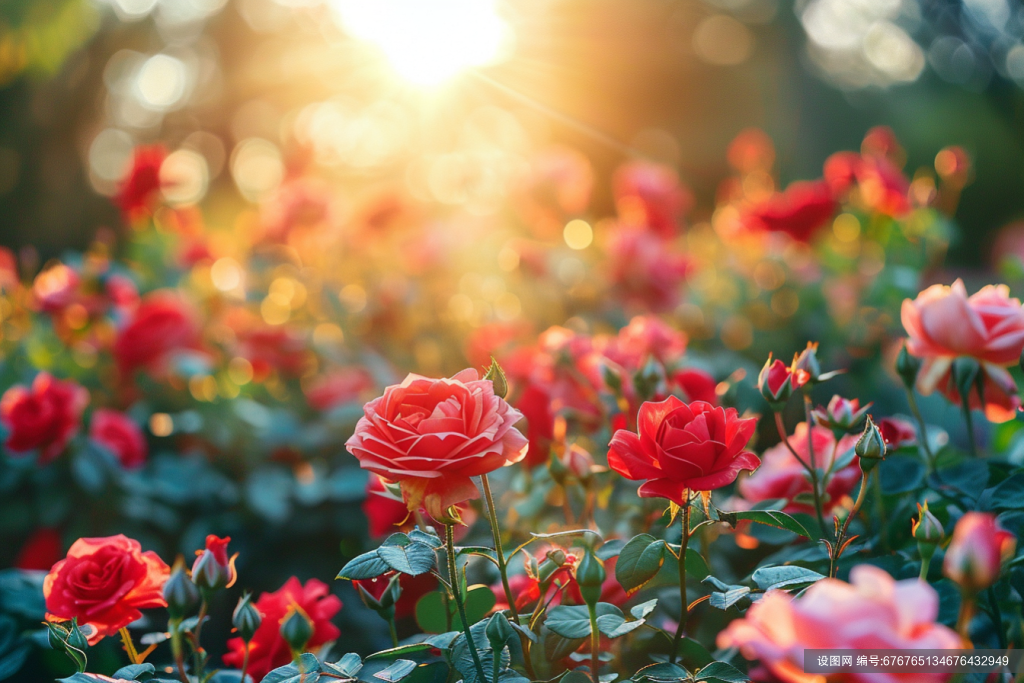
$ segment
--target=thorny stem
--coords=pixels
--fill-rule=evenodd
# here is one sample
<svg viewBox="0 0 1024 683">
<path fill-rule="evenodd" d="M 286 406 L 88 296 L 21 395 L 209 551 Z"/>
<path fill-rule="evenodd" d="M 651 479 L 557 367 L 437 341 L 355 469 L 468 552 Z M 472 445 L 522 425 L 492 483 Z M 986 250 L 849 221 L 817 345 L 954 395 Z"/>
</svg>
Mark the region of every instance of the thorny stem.
<svg viewBox="0 0 1024 683">
<path fill-rule="evenodd" d="M 816 515 L 824 538 L 829 538 L 828 530 L 825 524 L 822 501 L 820 495 L 818 478 L 816 469 L 805 461 L 795 450 L 789 440 L 781 413 L 775 412 L 775 420 L 778 432 L 782 441 L 793 456 L 807 471 L 811 479 L 812 489 Z M 810 443 L 813 436 L 810 422 L 808 420 L 808 443 Z M 813 448 L 811 452 L 813 459 Z"/>
<path fill-rule="evenodd" d="M 509 583 L 506 559 L 504 555 L 500 532 L 494 500 L 487 475 L 483 473 L 481 477 L 483 490 L 497 558 L 498 566 L 503 588 L 512 620 L 517 625 L 521 625 L 520 619 Z M 535 678 L 530 653 L 530 640 L 520 631 L 519 636 L 522 645 L 525 665 L 530 678 Z"/>
<path fill-rule="evenodd" d="M 445 531 L 446 537 L 445 542 L 447 554 L 449 578 L 453 594 L 464 630 L 468 648 L 471 654 L 480 681 L 487 681 L 483 668 L 473 637 L 461 593 L 461 583 L 458 578 L 454 541 L 454 524 L 445 524 Z"/>
<path fill-rule="evenodd" d="M 689 491 L 686 491 L 686 502 L 682 510 L 682 530 L 680 550 L 678 561 L 681 605 L 681 611 L 670 654 L 670 663 L 675 663 L 683 634 L 685 630 L 688 613 L 687 588 L 686 581 L 686 557 L 690 533 L 689 525 L 690 513 L 690 504 Z"/>
<path fill-rule="evenodd" d="M 192 638 L 194 662 L 194 674 L 201 682 L 204 664 L 203 652 L 200 643 L 200 635 L 202 626 L 208 610 L 208 602 L 204 594 L 200 607 L 195 628 L 192 634 Z"/>
<path fill-rule="evenodd" d="M 119 628 L 119 633 L 130 663 L 133 664 L 138 664 L 138 654 L 133 644 L 131 636 L 126 627 Z"/>
<path fill-rule="evenodd" d="M 835 541 L 834 557 L 830 560 L 830 577 L 835 578 L 837 572 L 839 560 L 842 552 L 842 548 L 850 522 L 859 512 L 862 505 L 866 497 L 866 493 L 868 488 L 868 475 L 862 472 L 860 489 L 853 507 L 849 514 L 844 521 Z"/>
</svg>

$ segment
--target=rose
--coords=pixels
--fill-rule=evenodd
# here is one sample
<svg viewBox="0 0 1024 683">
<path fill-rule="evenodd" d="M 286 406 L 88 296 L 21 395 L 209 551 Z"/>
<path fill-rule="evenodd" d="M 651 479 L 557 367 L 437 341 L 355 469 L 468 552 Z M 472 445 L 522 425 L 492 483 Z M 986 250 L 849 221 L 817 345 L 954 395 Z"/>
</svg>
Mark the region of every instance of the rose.
<svg viewBox="0 0 1024 683">
<path fill-rule="evenodd" d="M 125 469 L 137 469 L 143 466 L 147 460 L 148 448 L 143 432 L 133 420 L 123 413 L 113 410 L 100 408 L 94 411 L 91 419 L 89 435 L 91 439 L 111 452 Z"/>
<path fill-rule="evenodd" d="M 884 571 L 871 565 L 860 565 L 850 570 L 850 583 L 834 579 L 824 579 L 809 587 L 800 599 L 780 590 L 771 590 L 751 606 L 744 618 L 733 621 L 718 637 L 718 646 L 724 648 L 737 647 L 747 659 L 758 659 L 783 683 L 805 683 L 811 679 L 803 670 L 805 649 L 955 649 L 961 647 L 960 638 L 953 630 L 935 622 L 939 605 L 938 595 L 930 585 L 917 579 L 896 581 Z M 844 675 L 843 680 L 852 683 L 937 683 L 948 680 L 952 673 L 852 673 Z"/>
<path fill-rule="evenodd" d="M 345 446 L 360 462 L 361 467 L 376 473 L 387 480 L 399 482 L 408 509 L 414 511 L 422 507 L 436 520 L 448 519 L 447 508 L 480 496 L 471 477 L 483 475 L 506 465 L 520 461 L 526 455 L 527 439 L 514 426 L 523 416 L 494 393 L 493 384 L 488 380 L 481 380 L 476 370 L 467 369 L 448 379 L 433 379 L 411 374 L 400 384 L 387 387 L 382 397 L 367 403 L 353 435 Z"/>
<path fill-rule="evenodd" d="M 691 268 L 691 261 L 686 255 L 674 249 L 657 235 L 649 231 L 629 225 L 624 225 L 615 228 L 609 237 L 608 244 L 607 270 L 610 282 L 614 285 L 613 292 L 631 303 L 636 303 L 655 311 L 664 311 L 674 308 L 679 302 L 682 283 Z"/>
<path fill-rule="evenodd" d="M 404 502 L 389 493 L 381 477 L 372 473 L 367 483 L 366 496 L 362 505 L 362 510 L 367 519 L 369 533 L 372 538 L 381 539 L 393 533 L 412 530 L 417 522 L 415 515 L 411 514 Z M 468 505 L 462 504 L 457 506 L 459 515 L 466 525 L 455 529 L 455 540 L 460 540 L 468 531 L 476 517 L 476 511 Z"/>
<path fill-rule="evenodd" d="M 878 428 L 882 435 L 884 441 L 890 450 L 896 450 L 902 447 L 915 443 L 917 439 L 917 435 L 916 430 L 912 424 L 905 420 L 893 417 L 888 417 L 880 420 L 877 424 Z"/>
<path fill-rule="evenodd" d="M 198 347 L 199 328 L 191 312 L 177 296 L 170 292 L 155 292 L 145 298 L 126 325 L 120 331 L 115 339 L 112 351 L 122 375 L 128 376 L 137 369 L 145 369 L 154 374 L 165 373 L 174 353 L 185 349 Z"/>
<path fill-rule="evenodd" d="M 820 229 L 831 221 L 839 207 L 831 189 L 825 181 L 797 181 L 789 185 L 784 192 L 778 192 L 748 210 L 745 221 L 750 228 L 785 233 L 794 239 L 803 242 L 808 242 Z"/>
<path fill-rule="evenodd" d="M 944 574 L 970 593 L 975 593 L 993 584 L 999 577 L 1002 561 L 1012 556 L 1016 545 L 1016 537 L 1002 528 L 991 513 L 967 512 L 955 525 L 951 542 L 944 557 Z"/>
<path fill-rule="evenodd" d="M 204 550 L 197 551 L 197 558 L 193 565 L 191 574 L 193 582 L 202 589 L 215 590 L 232 586 L 238 577 L 235 568 L 235 561 L 237 553 L 229 558 L 227 551 L 227 547 L 231 537 L 221 538 L 215 535 L 211 534 L 206 537 Z"/>
<path fill-rule="evenodd" d="M 1007 285 L 986 286 L 968 298 L 963 282 L 958 279 L 950 286 L 934 285 L 921 292 L 915 300 L 904 300 L 901 312 L 902 323 L 908 334 L 907 350 L 910 354 L 925 359 L 917 378 L 917 388 L 924 395 L 938 389 L 954 403 L 960 403 L 960 397 L 952 371 L 954 360 L 964 355 L 978 361 L 984 384 L 984 404 L 976 389 L 971 391 L 969 398 L 972 409 L 984 407 L 989 418 L 995 421 L 1004 421 L 1011 418 L 1020 404 L 1016 386 L 1006 367 L 1018 362 L 1024 347 L 1024 309 L 1018 299 L 1010 297 Z"/>
<path fill-rule="evenodd" d="M 373 377 L 364 369 L 360 367 L 344 367 L 327 373 L 310 381 L 304 385 L 304 391 L 308 404 L 318 411 L 327 411 L 350 402 L 358 400 L 368 390 L 374 387 Z"/>
<path fill-rule="evenodd" d="M 150 146 L 139 146 L 134 151 L 131 168 L 120 183 L 114 201 L 121 210 L 125 221 L 129 223 L 145 217 L 153 210 L 162 186 L 160 171 L 168 151 L 160 144 Z"/>
<path fill-rule="evenodd" d="M 680 505 L 686 505 L 686 490 L 709 491 L 731 484 L 742 470 L 755 470 L 761 462 L 752 452 L 744 450 L 756 426 L 756 419 L 741 419 L 734 408 L 727 409 L 698 401 L 686 404 L 674 396 L 658 403 L 646 402 L 640 407 L 638 419 L 638 433 L 622 430 L 615 432 L 609 447 L 608 466 L 630 480 L 646 480 L 639 490 L 639 496 L 666 498 Z"/>
<path fill-rule="evenodd" d="M 310 579 L 304 586 L 296 577 L 290 577 L 281 588 L 274 592 L 261 594 L 255 604 L 263 619 L 249 643 L 249 660 L 248 673 L 256 680 L 260 680 L 271 670 L 291 661 L 292 655 L 288 645 L 280 635 L 281 622 L 297 607 L 311 620 L 313 633 L 306 645 L 309 650 L 339 638 L 340 630 L 330 621 L 343 605 L 338 597 L 330 594 L 328 586 L 317 579 Z M 242 667 L 246 646 L 241 637 L 228 639 L 227 646 L 229 652 L 223 656 L 224 664 L 237 668 Z"/>
<path fill-rule="evenodd" d="M 766 450 L 762 456 L 762 465 L 754 474 L 740 481 L 737 491 L 747 503 L 755 503 L 767 500 L 784 499 L 788 501 L 784 509 L 788 512 L 813 512 L 813 505 L 809 502 L 813 491 L 806 469 L 793 455 L 783 442 Z M 858 437 L 854 435 L 848 435 L 841 438 L 837 444 L 831 430 L 815 426 L 812 431 L 816 467 L 820 470 L 828 472 L 835 461 L 853 449 Z M 824 482 L 826 496 L 823 502 L 826 515 L 851 492 L 861 475 L 856 456 L 852 461 L 841 469 L 832 472 Z M 805 463 L 810 464 L 807 423 L 799 423 L 789 440 L 790 444 Z"/>
<path fill-rule="evenodd" d="M 687 401 L 702 401 L 714 405 L 718 403 L 719 398 L 716 391 L 718 385 L 713 376 L 699 369 L 689 368 L 677 372 L 670 377 L 670 384 L 678 388 Z"/>
<path fill-rule="evenodd" d="M 678 360 L 685 352 L 687 341 L 686 335 L 676 330 L 655 316 L 635 316 L 608 345 L 604 353 L 628 370 L 635 371 L 641 367 L 648 357 L 652 357 L 660 363 L 665 364 Z"/>
<path fill-rule="evenodd" d="M 668 239 L 676 236 L 679 232 L 681 219 L 692 204 L 692 197 L 688 189 L 681 184 L 675 171 L 668 166 L 643 161 L 625 163 L 615 173 L 613 179 L 613 190 L 618 212 L 623 221 L 629 224 L 648 228 L 662 238 Z"/>
<path fill-rule="evenodd" d="M 152 551 L 142 552 L 139 542 L 121 535 L 101 538 L 83 538 L 76 541 L 69 550 L 66 558 L 56 563 L 44 579 L 43 592 L 49 619 L 69 620 L 77 617 L 80 624 L 89 624 L 94 630 L 88 638 L 91 645 L 142 617 L 141 609 L 167 606 L 162 595 L 162 588 L 169 575 L 169 567 Z"/>
<path fill-rule="evenodd" d="M 9 433 L 4 447 L 12 454 L 24 454 L 34 450 L 39 450 L 39 464 L 44 465 L 55 459 L 64 449 L 71 438 L 77 433 L 82 412 L 89 400 L 88 391 L 73 381 L 61 381 L 44 372 L 37 375 L 30 388 L 18 385 L 9 388 L 0 399 L 0 421 Z"/>
</svg>

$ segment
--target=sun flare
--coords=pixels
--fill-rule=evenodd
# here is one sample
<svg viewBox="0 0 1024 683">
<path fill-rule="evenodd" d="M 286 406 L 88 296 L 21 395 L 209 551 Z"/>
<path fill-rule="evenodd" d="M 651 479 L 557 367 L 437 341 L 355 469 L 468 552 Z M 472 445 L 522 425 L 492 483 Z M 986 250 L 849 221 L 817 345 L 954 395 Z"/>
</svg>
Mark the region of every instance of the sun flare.
<svg viewBox="0 0 1024 683">
<path fill-rule="evenodd" d="M 494 0 L 377 0 L 371 3 L 360 0 L 332 0 L 343 27 L 355 37 L 370 43 L 380 50 L 397 73 L 413 84 L 427 86 L 443 83 L 467 69 L 497 63 L 507 57 L 511 50 L 513 35 L 510 25 L 498 14 Z"/>
</svg>

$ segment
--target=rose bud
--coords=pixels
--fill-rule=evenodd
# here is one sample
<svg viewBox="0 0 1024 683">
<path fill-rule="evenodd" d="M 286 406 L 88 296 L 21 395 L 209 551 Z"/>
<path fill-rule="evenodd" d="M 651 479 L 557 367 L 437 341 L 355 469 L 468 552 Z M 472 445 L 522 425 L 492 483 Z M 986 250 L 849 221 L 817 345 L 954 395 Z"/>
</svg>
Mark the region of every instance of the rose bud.
<svg viewBox="0 0 1024 683">
<path fill-rule="evenodd" d="M 807 347 L 799 354 L 795 358 L 793 364 L 794 371 L 799 371 L 805 373 L 807 377 L 806 381 L 812 383 L 817 383 L 821 378 L 821 368 L 816 354 L 818 347 L 818 342 L 808 342 Z"/>
<path fill-rule="evenodd" d="M 489 620 L 485 630 L 486 636 L 493 652 L 500 652 L 507 642 L 514 634 L 513 629 L 503 612 L 496 612 Z"/>
<path fill-rule="evenodd" d="M 945 537 L 944 531 L 941 522 L 928 510 L 928 501 L 923 504 L 917 503 L 918 518 L 912 522 L 912 535 L 916 539 L 920 555 L 923 563 L 928 563 Z M 922 578 L 927 572 L 927 565 L 922 574 Z"/>
<path fill-rule="evenodd" d="M 199 589 L 186 573 L 183 562 L 179 556 L 163 589 L 163 596 L 166 601 L 169 615 L 172 620 L 181 620 L 190 614 L 199 606 L 201 598 Z"/>
<path fill-rule="evenodd" d="M 1017 539 L 1009 532 L 1001 528 L 993 515 L 979 512 L 967 512 L 957 523 L 954 529 L 952 540 L 946 552 L 944 562 L 944 572 L 946 576 L 956 582 L 966 594 L 974 594 L 992 585 L 999 577 L 1002 561 L 1013 555 Z"/>
<path fill-rule="evenodd" d="M 227 546 L 231 537 L 220 538 L 212 534 L 207 536 L 205 549 L 197 552 L 198 557 L 192 568 L 192 581 L 202 589 L 215 590 L 232 586 L 237 578 L 234 564 L 237 554 L 229 558 L 227 554 Z"/>
<path fill-rule="evenodd" d="M 851 433 L 858 430 L 872 404 L 869 403 L 861 408 L 858 399 L 847 399 L 835 394 L 830 401 L 827 408 L 820 406 L 811 412 L 817 425 L 830 429 L 837 433 Z"/>
<path fill-rule="evenodd" d="M 47 621 L 46 625 L 48 629 L 48 643 L 53 650 L 66 653 L 76 666 L 80 673 L 85 671 L 87 664 L 87 658 L 86 651 L 88 647 L 87 639 L 78 626 L 77 617 L 70 621 L 56 622 Z"/>
<path fill-rule="evenodd" d="M 779 411 L 789 399 L 793 390 L 801 387 L 806 383 L 807 377 L 804 371 L 794 372 L 794 368 L 785 365 L 782 361 L 777 359 L 773 361 L 771 353 L 759 375 L 758 386 L 763 396 L 775 412 Z"/>
<path fill-rule="evenodd" d="M 900 376 L 905 386 L 909 389 L 913 389 L 919 372 L 924 360 L 910 354 L 905 344 L 901 349 L 896 362 L 896 371 Z"/>
<path fill-rule="evenodd" d="M 294 605 L 280 622 L 280 634 L 282 638 L 296 654 L 303 652 L 314 633 L 312 622 L 299 606 Z"/>
<path fill-rule="evenodd" d="M 353 583 L 356 587 L 364 604 L 368 607 L 388 618 L 394 615 L 394 606 L 401 594 L 400 580 L 401 574 L 394 573 L 389 577 L 384 575 L 370 579 L 354 580 Z"/>
<path fill-rule="evenodd" d="M 232 616 L 232 624 L 237 632 L 244 642 L 248 643 L 253 637 L 256 631 L 262 623 L 262 617 L 258 609 L 251 603 L 251 593 L 246 593 L 240 598 Z"/>
<path fill-rule="evenodd" d="M 886 445 L 879 429 L 868 415 L 864 430 L 855 445 L 855 452 L 859 459 L 861 470 L 867 475 L 880 461 L 885 459 L 886 451 Z"/>
<path fill-rule="evenodd" d="M 556 549 L 548 552 L 545 557 L 536 568 L 535 574 L 537 579 L 542 583 L 547 581 L 561 569 L 565 566 L 567 559 L 566 554 L 560 549 Z M 535 558 L 531 558 L 535 562 Z"/>
<path fill-rule="evenodd" d="M 585 603 L 589 606 L 596 605 L 601 596 L 603 584 L 606 578 L 606 572 L 603 564 L 600 559 L 596 557 L 592 550 L 588 549 L 576 567 L 576 581 L 579 587 L 580 593 Z"/>
</svg>

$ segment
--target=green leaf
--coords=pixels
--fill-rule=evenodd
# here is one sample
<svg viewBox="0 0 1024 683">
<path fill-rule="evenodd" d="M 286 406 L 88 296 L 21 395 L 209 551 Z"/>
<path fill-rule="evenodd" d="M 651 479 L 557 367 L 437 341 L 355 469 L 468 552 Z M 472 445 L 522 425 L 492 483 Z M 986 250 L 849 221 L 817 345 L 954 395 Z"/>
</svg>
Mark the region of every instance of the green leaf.
<svg viewBox="0 0 1024 683">
<path fill-rule="evenodd" d="M 632 680 L 641 683 L 649 682 L 654 683 L 675 683 L 690 679 L 690 673 L 680 665 L 664 663 L 651 664 L 642 668 L 633 675 Z"/>
<path fill-rule="evenodd" d="M 457 608 L 454 601 L 447 601 L 448 618 L 445 614 L 445 596 L 439 591 L 424 594 L 417 602 L 415 609 L 415 618 L 422 631 L 428 633 L 441 634 L 449 630 L 450 625 L 458 623 L 457 618 Z M 466 591 L 465 606 L 468 618 L 471 623 L 481 620 L 493 609 L 496 603 L 496 597 L 489 587 L 481 585 L 473 585 Z"/>
<path fill-rule="evenodd" d="M 925 466 L 917 456 L 892 455 L 878 464 L 883 495 L 895 495 L 914 491 L 922 484 L 926 471 Z"/>
<path fill-rule="evenodd" d="M 614 608 L 616 612 L 599 615 L 596 620 L 599 632 L 610 638 L 617 638 L 630 632 L 643 625 L 644 619 L 638 619 L 634 621 L 626 621 L 619 608 Z"/>
<path fill-rule="evenodd" d="M 362 661 L 358 654 L 354 653 L 347 653 L 339 660 L 333 663 L 323 662 L 321 665 L 324 671 L 351 678 L 355 678 L 362 666 Z"/>
<path fill-rule="evenodd" d="M 319 662 L 315 656 L 309 653 L 303 653 L 298 661 L 278 668 L 271 671 L 262 679 L 261 683 L 318 683 L 321 669 Z"/>
<path fill-rule="evenodd" d="M 512 628 L 527 637 L 530 641 L 535 643 L 538 639 L 536 634 L 532 631 L 524 624 L 517 624 L 513 621 L 509 621 Z"/>
<path fill-rule="evenodd" d="M 709 604 L 713 607 L 718 609 L 725 610 L 744 599 L 749 597 L 751 590 L 749 587 L 739 586 L 724 592 L 712 592 L 709 599 Z"/>
<path fill-rule="evenodd" d="M 449 648 L 454 640 L 460 633 L 456 631 L 451 631 L 427 637 L 424 641 L 436 648 L 444 650 Z"/>
<path fill-rule="evenodd" d="M 0 680 L 11 677 L 21 669 L 30 651 L 29 641 L 20 636 L 17 621 L 5 615 L 0 615 Z"/>
<path fill-rule="evenodd" d="M 559 683 L 589 683 L 590 677 L 580 671 L 573 670 L 565 673 L 560 680 Z"/>
<path fill-rule="evenodd" d="M 600 533 L 591 529 L 577 529 L 573 530 L 569 530 L 549 533 L 531 533 L 531 536 L 536 539 L 549 539 L 562 537 L 583 535 L 588 534 L 592 534 L 601 537 Z"/>
<path fill-rule="evenodd" d="M 990 502 L 992 509 L 1024 509 L 1024 471 L 1013 475 L 1000 483 L 992 489 Z"/>
<path fill-rule="evenodd" d="M 435 534 L 422 530 L 417 527 L 408 533 L 408 537 L 413 541 L 423 543 L 435 549 L 441 549 L 444 545 L 443 540 Z"/>
<path fill-rule="evenodd" d="M 400 657 L 425 651 L 431 649 L 430 643 L 420 642 L 396 647 L 374 653 L 365 657 L 364 662 L 379 660 L 396 659 Z"/>
<path fill-rule="evenodd" d="M 337 576 L 338 579 L 360 580 L 374 578 L 386 573 L 390 568 L 388 564 L 378 556 L 378 551 L 374 550 L 360 555 L 352 559 L 344 566 Z"/>
<path fill-rule="evenodd" d="M 416 669 L 417 663 L 413 661 L 404 659 L 398 659 L 384 670 L 374 673 L 373 676 L 387 683 L 396 683 L 405 678 Z"/>
<path fill-rule="evenodd" d="M 585 605 L 573 606 L 558 605 L 550 610 L 546 619 L 545 624 L 551 631 L 567 639 L 578 639 L 588 637 L 591 633 L 591 627 L 588 609 Z"/>
<path fill-rule="evenodd" d="M 411 542 L 406 546 L 392 545 L 383 545 L 376 551 L 379 558 L 395 571 L 409 575 L 416 576 L 429 572 L 436 564 L 436 551 L 428 545 L 418 542 Z"/>
<path fill-rule="evenodd" d="M 704 558 L 697 549 L 688 546 L 685 559 L 687 575 L 689 577 L 693 577 L 701 581 L 705 578 L 710 575 L 710 570 Z"/>
<path fill-rule="evenodd" d="M 753 573 L 752 577 L 758 587 L 764 590 L 801 587 L 809 585 L 826 577 L 812 570 L 797 566 L 787 565 L 783 566 L 761 567 Z"/>
<path fill-rule="evenodd" d="M 134 664 L 123 667 L 115 672 L 112 677 L 116 679 L 120 679 L 132 681 L 140 680 L 141 677 L 146 675 L 153 676 L 156 670 L 153 664 L 147 663 Z"/>
<path fill-rule="evenodd" d="M 702 669 L 697 673 L 695 681 L 707 681 L 710 683 L 746 683 L 751 680 L 748 676 L 733 666 L 725 662 L 715 661 Z"/>
<path fill-rule="evenodd" d="M 622 548 L 615 565 L 615 571 L 616 579 L 628 594 L 634 593 L 652 580 L 658 573 L 665 561 L 667 547 L 664 541 L 655 539 L 651 534 L 641 534 L 632 539 Z"/>
<path fill-rule="evenodd" d="M 620 539 L 611 539 L 602 544 L 595 552 L 596 556 L 603 561 L 605 561 L 620 554 L 627 541 Z"/>
<path fill-rule="evenodd" d="M 630 609 L 630 612 L 633 617 L 637 619 L 643 619 L 656 609 L 658 600 L 656 598 L 636 605 Z"/>
<path fill-rule="evenodd" d="M 573 652 L 577 650 L 586 640 L 586 638 L 565 638 L 554 632 L 549 629 L 544 637 L 544 649 L 546 658 L 550 661 L 557 661 L 569 656 Z M 588 624 L 588 634 L 589 632 L 589 622 Z"/>
<path fill-rule="evenodd" d="M 740 520 L 746 520 L 787 530 L 812 539 L 817 537 L 797 520 L 786 513 L 775 510 L 750 510 L 733 513 L 719 513 L 722 520 L 733 526 Z"/>
</svg>

